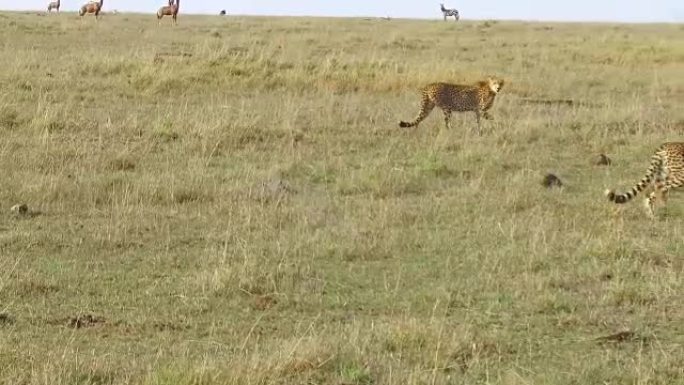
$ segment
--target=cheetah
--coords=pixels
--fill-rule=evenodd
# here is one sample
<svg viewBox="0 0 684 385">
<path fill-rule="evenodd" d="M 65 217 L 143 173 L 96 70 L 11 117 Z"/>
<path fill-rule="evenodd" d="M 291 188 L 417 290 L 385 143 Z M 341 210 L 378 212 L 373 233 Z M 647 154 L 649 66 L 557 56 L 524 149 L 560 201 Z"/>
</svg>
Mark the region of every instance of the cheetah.
<svg viewBox="0 0 684 385">
<path fill-rule="evenodd" d="M 400 121 L 399 127 L 412 127 L 416 126 L 429 115 L 436 105 L 443 111 L 444 115 L 445 124 L 448 130 L 450 127 L 450 120 L 452 111 L 462 112 L 473 111 L 476 115 L 479 134 L 481 131 L 481 118 L 492 119 L 488 112 L 492 106 L 496 96 L 504 85 L 504 79 L 489 77 L 485 80 L 472 85 L 451 84 L 442 82 L 429 84 L 421 89 L 421 107 L 418 115 L 413 122 Z"/>
<path fill-rule="evenodd" d="M 617 194 L 612 190 L 606 190 L 605 193 L 609 200 L 615 203 L 620 204 L 626 203 L 632 199 L 641 191 L 647 188 L 653 180 L 654 189 L 644 201 L 644 205 L 650 218 L 655 218 L 655 214 L 654 210 L 656 201 L 659 197 L 664 206 L 667 200 L 667 195 L 669 190 L 684 186 L 684 142 L 669 142 L 661 145 L 655 152 L 651 158 L 651 162 L 645 176 L 631 190 L 621 194 Z"/>
</svg>

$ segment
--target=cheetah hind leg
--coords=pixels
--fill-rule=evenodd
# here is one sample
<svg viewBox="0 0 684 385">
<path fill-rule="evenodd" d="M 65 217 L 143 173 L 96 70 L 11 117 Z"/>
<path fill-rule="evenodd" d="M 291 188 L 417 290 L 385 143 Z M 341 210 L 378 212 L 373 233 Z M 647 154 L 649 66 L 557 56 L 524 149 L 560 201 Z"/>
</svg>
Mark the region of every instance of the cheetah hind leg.
<svg viewBox="0 0 684 385">
<path fill-rule="evenodd" d="M 477 123 L 477 131 L 478 135 L 482 136 L 481 125 L 481 121 L 482 115 L 481 111 L 477 110 L 475 111 Z"/>
<path fill-rule="evenodd" d="M 443 111 L 444 115 L 444 119 L 445 123 L 447 129 L 451 129 L 450 123 L 451 115 L 451 111 L 446 109 L 444 110 Z"/>
<path fill-rule="evenodd" d="M 670 182 L 665 183 L 664 180 L 668 177 L 662 173 L 658 173 L 654 182 L 654 190 L 644 200 L 644 206 L 647 211 L 648 216 L 652 219 L 655 219 L 655 210 L 659 202 L 661 206 L 665 206 L 667 202 L 669 189 L 681 186 L 684 182 L 675 181 L 674 183 Z"/>
<path fill-rule="evenodd" d="M 664 186 L 662 179 L 659 175 L 657 175 L 653 185 L 653 191 L 649 193 L 643 201 L 643 205 L 647 215 L 651 220 L 655 220 L 655 207 L 659 192 Z"/>
<path fill-rule="evenodd" d="M 676 189 L 684 186 L 684 180 L 669 181 L 666 183 L 657 180 L 656 182 L 654 191 L 651 193 L 645 201 L 644 204 L 649 212 L 651 219 L 655 219 L 655 208 L 659 200 L 660 205 L 664 207 L 667 203 L 670 189 Z"/>
<path fill-rule="evenodd" d="M 649 194 L 647 198 L 645 198 L 643 204 L 646 211 L 647 216 L 652 220 L 656 219 L 655 218 L 655 210 L 656 192 L 654 191 Z"/>
</svg>

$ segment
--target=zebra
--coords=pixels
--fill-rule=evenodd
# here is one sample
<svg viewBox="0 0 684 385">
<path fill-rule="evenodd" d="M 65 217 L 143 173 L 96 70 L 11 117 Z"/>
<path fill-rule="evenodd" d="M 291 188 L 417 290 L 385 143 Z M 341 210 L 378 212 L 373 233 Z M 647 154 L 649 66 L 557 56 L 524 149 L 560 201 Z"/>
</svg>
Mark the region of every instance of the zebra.
<svg viewBox="0 0 684 385">
<path fill-rule="evenodd" d="M 449 9 L 445 8 L 443 3 L 440 4 L 440 5 L 442 13 L 443 13 L 444 21 L 446 21 L 448 17 L 453 16 L 455 19 L 455 21 L 458 21 L 460 17 L 459 14 L 458 10 L 454 9 Z"/>
</svg>

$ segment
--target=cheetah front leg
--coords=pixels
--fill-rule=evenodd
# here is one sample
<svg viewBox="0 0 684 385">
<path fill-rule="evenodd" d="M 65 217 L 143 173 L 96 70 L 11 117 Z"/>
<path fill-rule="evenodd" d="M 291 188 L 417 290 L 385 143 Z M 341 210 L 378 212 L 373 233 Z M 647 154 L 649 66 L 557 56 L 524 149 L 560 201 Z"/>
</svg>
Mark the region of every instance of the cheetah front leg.
<svg viewBox="0 0 684 385">
<path fill-rule="evenodd" d="M 482 111 L 480 111 L 479 109 L 475 111 L 477 123 L 477 131 L 478 135 L 482 135 L 481 130 L 481 123 Z"/>
<path fill-rule="evenodd" d="M 482 108 L 482 115 L 484 119 L 489 120 L 493 120 L 493 118 L 490 114 L 489 111 L 492 106 L 492 104 L 491 102 L 487 104 Z"/>
</svg>

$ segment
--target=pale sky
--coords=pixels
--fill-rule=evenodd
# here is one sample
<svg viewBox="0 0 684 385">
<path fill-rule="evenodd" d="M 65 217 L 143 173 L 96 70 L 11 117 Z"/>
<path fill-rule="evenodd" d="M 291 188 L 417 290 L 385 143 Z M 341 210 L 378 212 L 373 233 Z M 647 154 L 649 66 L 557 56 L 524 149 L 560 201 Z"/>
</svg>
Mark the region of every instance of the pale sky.
<svg viewBox="0 0 684 385">
<path fill-rule="evenodd" d="M 506 19 L 560 21 L 606 21 L 629 22 L 684 22 L 684 0 L 486 0 L 307 0 L 181 0 L 181 12 L 216 14 L 224 8 L 228 14 L 251 15 L 363 16 L 378 17 L 388 16 L 398 18 L 440 18 L 439 3 L 443 1 L 447 7 L 458 9 L 463 19 Z M 152 13 L 167 0 L 105 0 L 104 11 L 111 10 Z M 44 10 L 49 0 L 0 0 L 0 10 Z M 62 10 L 75 11 L 85 0 L 62 0 Z"/>
</svg>

